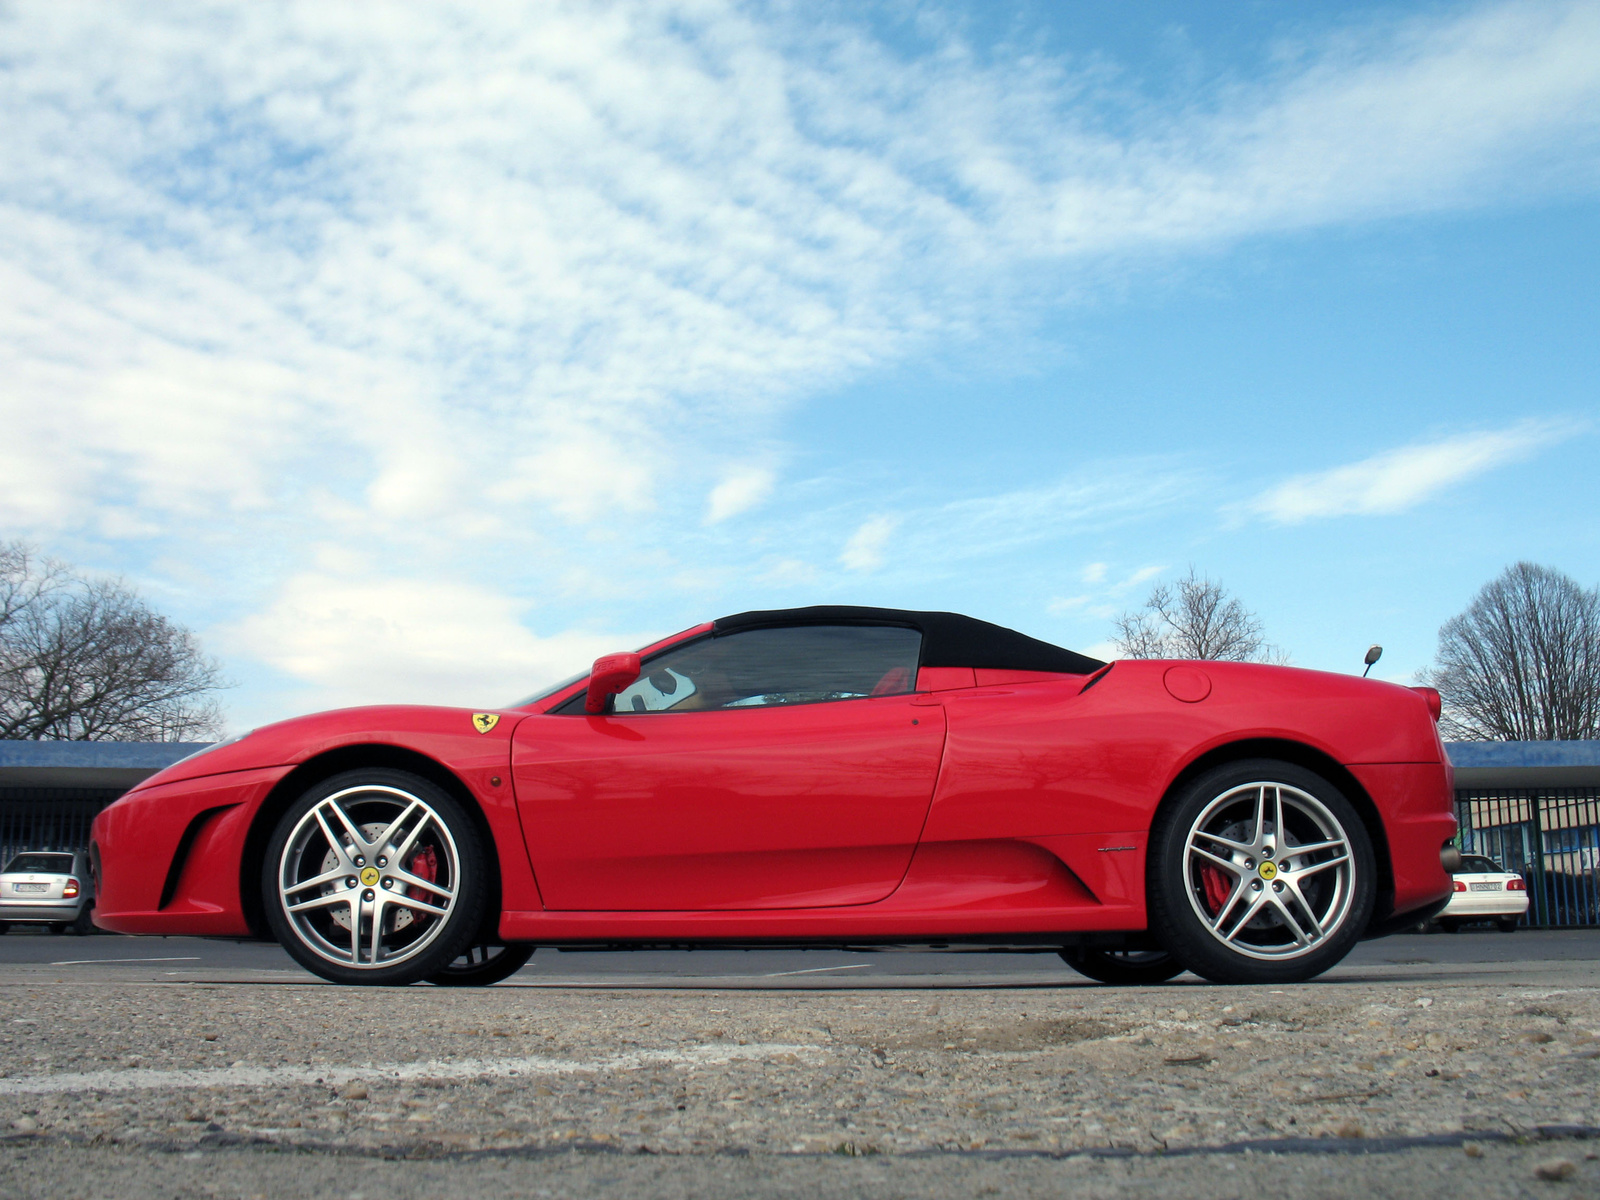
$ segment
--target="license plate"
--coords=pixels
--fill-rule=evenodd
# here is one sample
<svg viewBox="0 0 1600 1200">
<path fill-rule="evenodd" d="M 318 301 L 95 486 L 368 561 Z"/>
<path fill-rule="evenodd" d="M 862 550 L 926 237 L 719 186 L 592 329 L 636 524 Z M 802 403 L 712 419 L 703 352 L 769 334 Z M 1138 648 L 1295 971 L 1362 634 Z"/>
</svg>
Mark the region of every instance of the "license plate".
<svg viewBox="0 0 1600 1200">
<path fill-rule="evenodd" d="M 1497 882 L 1474 882 L 1469 884 L 1469 890 L 1474 891 L 1497 891 L 1502 890 L 1502 885 Z"/>
<path fill-rule="evenodd" d="M 40 893 L 48 891 L 50 885 L 41 883 L 17 883 L 13 885 L 16 892 Z"/>
</svg>

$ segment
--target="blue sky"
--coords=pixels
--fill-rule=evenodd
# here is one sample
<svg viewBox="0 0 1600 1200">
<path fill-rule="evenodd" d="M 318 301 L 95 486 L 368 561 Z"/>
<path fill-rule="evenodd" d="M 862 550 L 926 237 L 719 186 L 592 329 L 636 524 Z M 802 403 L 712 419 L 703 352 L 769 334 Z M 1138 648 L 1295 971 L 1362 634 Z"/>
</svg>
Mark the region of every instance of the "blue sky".
<svg viewBox="0 0 1600 1200">
<path fill-rule="evenodd" d="M 1407 681 L 1432 658 L 1437 628 L 1507 563 L 1526 557 L 1595 583 L 1600 151 L 1600 7 L 1593 4 L 682 3 L 435 6 L 18 4 L 0 13 L 0 529 L 92 570 L 123 575 L 201 636 L 240 685 L 226 698 L 236 728 L 317 707 L 377 701 L 501 703 L 612 651 L 729 611 L 818 601 L 964 610 L 1079 649 L 1106 653 L 1112 616 L 1191 564 L 1234 589 L 1298 665 L 1352 671 L 1372 640 L 1388 648 L 1378 673 Z"/>
</svg>

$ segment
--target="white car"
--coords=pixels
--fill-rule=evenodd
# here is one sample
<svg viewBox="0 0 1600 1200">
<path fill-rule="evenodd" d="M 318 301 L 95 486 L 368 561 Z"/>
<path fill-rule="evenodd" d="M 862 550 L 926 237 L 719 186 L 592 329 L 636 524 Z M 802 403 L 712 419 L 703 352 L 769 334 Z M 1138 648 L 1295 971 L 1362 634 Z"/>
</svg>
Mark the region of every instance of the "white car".
<svg viewBox="0 0 1600 1200">
<path fill-rule="evenodd" d="M 1448 904 L 1435 918 L 1441 928 L 1452 933 L 1465 923 L 1492 921 L 1504 932 L 1513 932 L 1528 909 L 1529 901 L 1523 876 L 1515 872 L 1508 872 L 1492 860 L 1479 855 L 1464 855 L 1460 869 L 1453 874 L 1453 893 Z"/>
<path fill-rule="evenodd" d="M 52 933 L 72 932 L 82 934 L 95 932 L 92 922 L 93 894 L 86 856 L 80 852 L 30 851 L 15 855 L 0 874 L 0 934 L 16 923 L 46 924 Z"/>
</svg>

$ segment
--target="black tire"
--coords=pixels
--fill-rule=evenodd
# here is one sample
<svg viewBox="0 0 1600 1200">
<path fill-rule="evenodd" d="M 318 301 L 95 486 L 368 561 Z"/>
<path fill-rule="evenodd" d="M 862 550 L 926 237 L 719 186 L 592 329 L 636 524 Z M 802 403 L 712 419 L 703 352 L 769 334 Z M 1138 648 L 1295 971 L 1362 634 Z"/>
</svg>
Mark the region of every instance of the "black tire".
<svg viewBox="0 0 1600 1200">
<path fill-rule="evenodd" d="M 1510 918 L 1508 919 L 1499 919 L 1496 923 L 1500 931 L 1506 933 L 1513 933 L 1518 930 L 1520 922 L 1518 918 Z"/>
<path fill-rule="evenodd" d="M 70 927 L 71 932 L 77 936 L 87 936 L 98 932 L 97 927 L 93 924 L 92 915 L 93 903 L 86 903 L 80 910 L 79 914 Z"/>
<path fill-rule="evenodd" d="M 53 922 L 48 925 L 48 931 L 50 935 L 55 936 L 64 935 L 69 927 L 68 923 Z"/>
<path fill-rule="evenodd" d="M 3 935 L 9 931 L 10 927 L 10 922 L 0 922 L 0 935 Z"/>
<path fill-rule="evenodd" d="M 1461 921 L 1451 918 L 1443 918 L 1438 921 L 1439 928 L 1444 932 L 1453 934 L 1458 932 L 1461 927 Z"/>
<path fill-rule="evenodd" d="M 448 966 L 428 977 L 428 982 L 438 986 L 451 987 L 488 986 L 499 982 L 516 973 L 532 957 L 535 947 L 524 944 L 491 943 L 471 944 Z"/>
<path fill-rule="evenodd" d="M 1168 953 L 1160 950 L 1124 951 L 1069 946 L 1060 951 L 1061 958 L 1076 971 L 1099 982 L 1115 985 L 1147 985 L 1163 983 L 1182 973 L 1187 968 Z"/>
<path fill-rule="evenodd" d="M 489 858 L 475 823 L 455 798 L 431 782 L 408 772 L 385 768 L 346 771 L 311 788 L 280 819 L 267 846 L 260 877 L 263 908 L 273 934 L 291 957 L 311 972 L 336 983 L 401 987 L 428 978 L 451 965 L 484 926 L 491 887 Z M 286 895 L 293 895 L 297 910 L 290 912 Z"/>
<path fill-rule="evenodd" d="M 1258 758 L 1225 764 L 1197 776 L 1164 803 L 1153 824 L 1146 866 L 1150 931 L 1181 965 L 1216 984 L 1268 984 L 1296 982 L 1317 976 L 1342 960 L 1367 928 L 1375 904 L 1377 875 L 1374 853 L 1364 824 L 1350 801 L 1329 781 L 1297 765 Z"/>
</svg>

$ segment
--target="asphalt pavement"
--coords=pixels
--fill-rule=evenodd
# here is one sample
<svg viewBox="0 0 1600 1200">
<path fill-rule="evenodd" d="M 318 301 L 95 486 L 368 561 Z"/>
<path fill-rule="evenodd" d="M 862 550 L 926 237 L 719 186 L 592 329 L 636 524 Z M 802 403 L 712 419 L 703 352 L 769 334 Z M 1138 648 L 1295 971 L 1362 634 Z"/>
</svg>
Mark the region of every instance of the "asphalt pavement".
<svg viewBox="0 0 1600 1200">
<path fill-rule="evenodd" d="M 1107 988 L 1076 975 L 1053 955 L 922 949 L 539 952 L 519 975 L 490 989 L 348 988 L 306 974 L 274 945 L 181 938 L 74 937 L 19 930 L 0 938 L 0 1195 L 31 1200 L 263 1197 L 655 1196 L 660 1197 L 1152 1196 L 1198 1200 L 1239 1196 L 1600 1196 L 1600 931 L 1483 931 L 1398 936 L 1362 944 L 1341 966 L 1312 982 L 1278 988 L 1219 987 L 1187 976 L 1154 988 Z"/>
<path fill-rule="evenodd" d="M 1066 966 L 1053 952 L 996 952 L 980 948 L 931 949 L 909 947 L 844 950 L 809 949 L 580 951 L 540 949 L 523 970 L 498 987 L 778 988 L 1070 987 L 1095 985 Z M 69 936 L 16 928 L 0 939 L 0 979 L 17 972 L 27 977 L 51 969 L 59 979 L 145 980 L 150 982 L 321 983 L 273 944 L 173 937 Z M 1420 983 L 1436 979 L 1472 979 L 1479 982 L 1512 981 L 1558 986 L 1600 963 L 1600 930 L 1520 930 L 1509 935 L 1487 926 L 1453 933 L 1400 934 L 1359 944 L 1345 962 L 1322 978 L 1324 982 L 1361 982 L 1394 979 Z M 1210 986 L 1186 974 L 1167 987 Z"/>
</svg>

